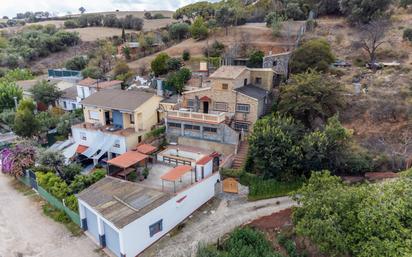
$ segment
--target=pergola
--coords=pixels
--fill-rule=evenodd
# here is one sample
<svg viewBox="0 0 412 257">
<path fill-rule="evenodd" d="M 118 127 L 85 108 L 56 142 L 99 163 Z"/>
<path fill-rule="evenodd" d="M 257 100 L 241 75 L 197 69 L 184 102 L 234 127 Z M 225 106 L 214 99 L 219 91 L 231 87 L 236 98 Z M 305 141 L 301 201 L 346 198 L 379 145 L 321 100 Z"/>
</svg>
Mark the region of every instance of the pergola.
<svg viewBox="0 0 412 257">
<path fill-rule="evenodd" d="M 176 193 L 176 181 L 181 179 L 183 175 L 184 175 L 188 172 L 190 172 L 192 171 L 192 167 L 188 165 L 181 165 L 183 166 L 178 166 L 172 169 L 163 175 L 161 176 L 162 182 L 162 192 L 164 189 L 164 181 L 166 181 L 173 182 L 174 186 L 174 193 Z M 193 176 L 191 172 L 191 183 L 193 183 Z"/>
<path fill-rule="evenodd" d="M 107 161 L 108 167 L 108 174 L 110 174 L 110 167 L 108 166 L 112 165 L 122 169 L 121 171 L 116 173 L 116 175 L 124 177 L 125 180 L 127 176 L 127 175 L 136 170 L 139 163 L 143 161 L 145 161 L 145 167 L 147 164 L 146 160 L 149 156 L 136 151 L 129 151 L 125 153 Z M 132 168 L 132 166 L 136 166 L 136 167 Z"/>
</svg>

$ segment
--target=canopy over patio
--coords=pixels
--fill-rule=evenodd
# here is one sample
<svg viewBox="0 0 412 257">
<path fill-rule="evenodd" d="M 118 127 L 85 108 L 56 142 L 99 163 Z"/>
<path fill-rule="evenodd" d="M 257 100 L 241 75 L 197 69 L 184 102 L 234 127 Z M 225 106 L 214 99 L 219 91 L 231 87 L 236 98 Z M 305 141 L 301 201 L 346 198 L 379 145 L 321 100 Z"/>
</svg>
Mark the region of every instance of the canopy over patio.
<svg viewBox="0 0 412 257">
<path fill-rule="evenodd" d="M 125 169 L 134 165 L 148 158 L 149 156 L 138 152 L 136 151 L 129 151 L 119 156 L 107 161 L 108 164 L 116 166 Z"/>
<path fill-rule="evenodd" d="M 136 147 L 136 150 L 141 153 L 144 154 L 148 155 L 154 153 L 157 149 L 157 148 L 149 144 L 141 144 Z"/>
<path fill-rule="evenodd" d="M 181 179 L 187 172 L 191 172 L 192 171 L 192 167 L 188 165 L 181 165 L 183 166 L 178 166 L 172 169 L 165 174 L 161 176 L 162 184 L 162 191 L 164 187 L 163 185 L 163 181 L 169 181 L 174 183 L 174 192 L 176 192 L 176 181 Z M 191 184 L 192 182 L 192 176 L 191 178 Z"/>
</svg>

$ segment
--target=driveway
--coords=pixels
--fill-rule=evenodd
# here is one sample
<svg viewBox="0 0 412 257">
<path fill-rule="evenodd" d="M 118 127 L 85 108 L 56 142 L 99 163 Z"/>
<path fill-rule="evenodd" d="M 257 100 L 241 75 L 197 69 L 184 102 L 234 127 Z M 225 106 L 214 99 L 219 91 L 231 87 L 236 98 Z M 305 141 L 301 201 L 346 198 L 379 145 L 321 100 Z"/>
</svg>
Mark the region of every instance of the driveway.
<svg viewBox="0 0 412 257">
<path fill-rule="evenodd" d="M 248 202 L 242 199 L 232 200 L 228 197 L 224 196 L 214 200 L 203 207 L 187 220 L 182 230 L 178 232 L 171 232 L 149 248 L 142 254 L 142 257 L 183 257 L 195 256 L 196 251 L 199 243 L 216 243 L 218 239 L 230 232 L 237 227 L 243 224 L 248 223 L 256 219 L 294 206 L 296 204 L 288 197 L 282 197 L 252 202 Z"/>
<path fill-rule="evenodd" d="M 14 189 L 11 184 L 13 179 L 5 175 L 0 173 L 0 257 L 72 257 L 76 256 L 89 257 L 97 257 L 102 256 L 96 250 L 97 246 L 90 241 L 86 236 L 75 237 L 71 236 L 70 232 L 61 224 L 57 223 L 44 215 L 42 214 L 41 204 L 37 201 L 33 201 L 32 196 L 26 196 Z"/>
</svg>

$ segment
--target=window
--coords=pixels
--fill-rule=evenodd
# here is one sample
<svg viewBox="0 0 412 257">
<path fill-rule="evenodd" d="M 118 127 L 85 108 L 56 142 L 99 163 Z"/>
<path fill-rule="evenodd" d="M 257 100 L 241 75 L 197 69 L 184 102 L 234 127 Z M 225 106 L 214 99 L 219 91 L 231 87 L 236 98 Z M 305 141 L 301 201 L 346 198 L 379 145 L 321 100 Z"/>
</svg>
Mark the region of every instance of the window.
<svg viewBox="0 0 412 257">
<path fill-rule="evenodd" d="M 80 132 L 80 138 L 83 140 L 87 140 L 86 133 L 84 132 Z"/>
<path fill-rule="evenodd" d="M 64 110 L 65 109 L 67 108 L 67 105 L 66 101 L 63 101 Z"/>
<path fill-rule="evenodd" d="M 194 99 L 188 99 L 187 102 L 187 107 L 193 108 L 194 106 Z"/>
<path fill-rule="evenodd" d="M 89 119 L 94 120 L 99 120 L 99 112 L 97 111 L 89 111 Z"/>
<path fill-rule="evenodd" d="M 236 111 L 244 113 L 249 113 L 250 111 L 250 105 L 248 104 L 237 104 L 236 107 Z"/>
<path fill-rule="evenodd" d="M 114 144 L 113 147 L 118 148 L 120 148 L 120 140 L 118 139 L 116 139 Z"/>
<path fill-rule="evenodd" d="M 227 108 L 228 104 L 224 102 L 215 102 L 214 105 L 214 109 L 217 111 L 227 111 Z"/>
<path fill-rule="evenodd" d="M 133 124 L 135 124 L 135 119 L 133 114 L 129 114 L 130 119 L 130 123 Z"/>
<path fill-rule="evenodd" d="M 247 78 L 245 79 L 244 80 L 244 86 L 247 86 L 248 82 Z"/>
<path fill-rule="evenodd" d="M 155 223 L 149 226 L 150 236 L 151 237 L 158 233 L 159 232 L 161 232 L 163 228 L 162 224 L 162 220 L 160 220 Z"/>
<path fill-rule="evenodd" d="M 200 130 L 200 126 L 193 125 L 187 124 L 185 124 L 184 127 L 185 129 L 192 130 Z"/>
<path fill-rule="evenodd" d="M 260 77 L 256 77 L 255 80 L 255 84 L 260 85 L 262 84 L 262 78 Z"/>
<path fill-rule="evenodd" d="M 181 128 L 181 124 L 180 123 L 169 122 L 166 124 L 170 127 L 175 128 Z"/>
<path fill-rule="evenodd" d="M 228 89 L 228 85 L 229 84 L 226 83 L 222 84 L 222 88 L 223 90 L 227 90 Z"/>
<path fill-rule="evenodd" d="M 72 103 L 72 108 L 73 110 L 77 109 L 77 107 L 75 103 Z"/>
<path fill-rule="evenodd" d="M 277 60 L 274 60 L 272 64 L 274 67 L 277 66 L 278 63 Z"/>
<path fill-rule="evenodd" d="M 205 127 L 202 129 L 206 132 L 211 133 L 217 133 L 217 128 L 209 127 Z"/>
<path fill-rule="evenodd" d="M 246 123 L 236 122 L 234 124 L 234 129 L 238 131 L 242 131 L 243 130 L 244 132 L 248 132 L 249 124 Z"/>
</svg>

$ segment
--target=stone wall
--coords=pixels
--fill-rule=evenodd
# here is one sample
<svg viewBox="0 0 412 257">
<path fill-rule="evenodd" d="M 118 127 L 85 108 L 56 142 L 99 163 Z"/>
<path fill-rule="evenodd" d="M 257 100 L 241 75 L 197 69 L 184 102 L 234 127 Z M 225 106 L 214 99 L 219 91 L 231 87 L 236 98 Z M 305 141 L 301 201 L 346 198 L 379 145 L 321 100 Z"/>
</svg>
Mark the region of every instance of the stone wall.
<svg viewBox="0 0 412 257">
<path fill-rule="evenodd" d="M 263 57 L 263 68 L 272 68 L 275 72 L 277 74 L 285 76 L 288 76 L 288 68 L 289 60 L 291 56 L 291 52 L 284 52 L 286 53 L 268 55 Z"/>
</svg>

